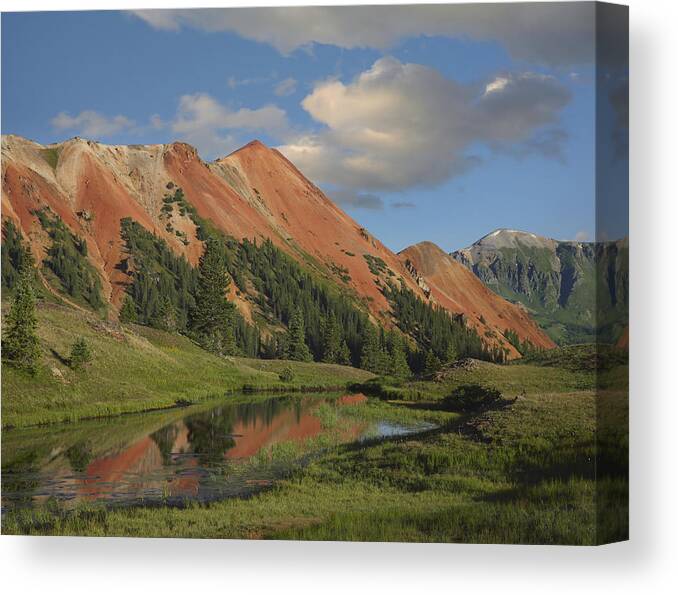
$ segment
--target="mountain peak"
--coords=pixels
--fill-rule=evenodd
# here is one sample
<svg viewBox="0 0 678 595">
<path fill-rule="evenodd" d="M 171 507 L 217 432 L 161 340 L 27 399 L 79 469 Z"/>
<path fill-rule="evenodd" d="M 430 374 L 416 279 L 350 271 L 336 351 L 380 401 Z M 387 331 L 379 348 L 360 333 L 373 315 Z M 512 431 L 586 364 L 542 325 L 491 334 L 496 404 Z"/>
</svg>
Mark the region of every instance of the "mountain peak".
<svg viewBox="0 0 678 595">
<path fill-rule="evenodd" d="M 521 230 L 514 229 L 508 228 L 498 228 L 487 234 L 478 241 L 481 242 L 486 239 L 500 237 L 522 237 L 520 238 L 529 237 L 535 239 L 539 238 L 542 239 L 546 239 L 533 233 Z"/>
<path fill-rule="evenodd" d="M 417 250 L 423 253 L 431 255 L 440 256 L 447 256 L 444 250 L 439 246 L 433 242 L 428 240 L 424 240 L 402 250 L 399 254 L 403 254 L 413 250 Z"/>
<path fill-rule="evenodd" d="M 497 249 L 500 248 L 507 248 L 516 247 L 519 245 L 537 247 L 547 247 L 554 243 L 554 240 L 529 232 L 507 228 L 498 228 L 481 238 L 472 245 L 472 247 Z"/>
<path fill-rule="evenodd" d="M 270 153 L 274 152 L 271 148 L 258 139 L 254 139 L 243 146 L 223 157 L 217 159 L 216 162 L 221 162 L 235 155 L 253 155 Z"/>
</svg>

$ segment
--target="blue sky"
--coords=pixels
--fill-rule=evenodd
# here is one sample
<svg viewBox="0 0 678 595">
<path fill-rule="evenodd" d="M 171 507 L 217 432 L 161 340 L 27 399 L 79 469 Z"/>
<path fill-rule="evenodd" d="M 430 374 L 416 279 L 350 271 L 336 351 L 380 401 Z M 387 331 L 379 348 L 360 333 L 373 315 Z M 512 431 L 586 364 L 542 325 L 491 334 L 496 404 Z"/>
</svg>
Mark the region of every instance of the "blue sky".
<svg viewBox="0 0 678 595">
<path fill-rule="evenodd" d="M 542 13 L 533 18 L 544 30 L 527 40 L 520 28 L 521 14 L 497 15 L 497 26 L 473 11 L 433 14 L 421 9 L 406 15 L 358 12 L 353 9 L 317 9 L 303 13 L 278 8 L 277 12 L 216 11 L 14 13 L 2 15 L 2 130 L 46 143 L 80 135 L 111 143 L 162 143 L 180 139 L 195 145 L 204 159 L 220 157 L 255 137 L 282 150 L 310 178 L 395 251 L 422 240 L 434 241 L 447 251 L 466 246 L 497 227 L 522 229 L 561 239 L 592 238 L 595 232 L 595 72 L 586 13 Z M 623 179 L 627 162 L 612 155 L 611 147 L 603 157 L 609 176 Z M 624 236 L 627 223 L 622 213 L 606 233 Z M 615 128 L 611 102 L 601 102 L 611 115 L 606 119 Z M 623 195 L 627 186 L 622 182 L 614 189 Z"/>
</svg>

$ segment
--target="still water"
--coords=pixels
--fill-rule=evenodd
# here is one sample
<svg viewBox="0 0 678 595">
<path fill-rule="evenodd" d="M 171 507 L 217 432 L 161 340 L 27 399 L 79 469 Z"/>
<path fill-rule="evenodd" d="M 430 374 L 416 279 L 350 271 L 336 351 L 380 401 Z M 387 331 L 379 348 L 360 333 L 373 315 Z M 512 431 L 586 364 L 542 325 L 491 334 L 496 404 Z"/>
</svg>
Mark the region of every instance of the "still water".
<svg viewBox="0 0 678 595">
<path fill-rule="evenodd" d="M 362 440 L 366 438 L 409 434 L 426 428 L 365 419 L 350 409 L 365 406 L 366 398 L 362 395 L 345 395 L 337 398 L 325 396 L 254 398 L 245 402 L 204 405 L 109 419 L 2 432 L 2 508 L 40 505 L 54 498 L 67 507 L 83 502 L 104 501 L 109 504 L 202 501 L 247 494 L 267 486 L 330 445 Z"/>
</svg>

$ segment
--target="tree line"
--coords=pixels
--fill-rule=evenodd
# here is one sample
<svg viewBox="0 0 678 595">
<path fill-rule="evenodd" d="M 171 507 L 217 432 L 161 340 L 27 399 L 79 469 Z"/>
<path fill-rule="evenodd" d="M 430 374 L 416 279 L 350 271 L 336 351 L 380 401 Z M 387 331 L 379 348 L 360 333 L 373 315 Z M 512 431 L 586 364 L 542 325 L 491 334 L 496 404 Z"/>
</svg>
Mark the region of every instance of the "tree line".
<svg viewBox="0 0 678 595">
<path fill-rule="evenodd" d="M 380 374 L 399 376 L 434 371 L 446 362 L 467 356 L 498 361 L 502 359 L 501 351 L 488 348 L 474 330 L 442 308 L 423 301 L 403 284 L 389 281 L 382 289 L 391 306 L 395 327 L 387 329 L 372 322 L 350 293 L 302 266 L 267 239 L 259 242 L 246 239 L 239 241 L 218 231 L 199 217 L 178 188 L 163 203 L 173 207 L 176 203 L 200 225 L 204 250 L 197 267 L 193 267 L 184 256 L 175 254 L 165 241 L 129 217 L 121 220 L 120 231 L 126 254 L 117 267 L 130 276 L 119 319 L 190 336 L 204 348 L 218 354 L 335 363 L 358 367 Z M 86 279 L 80 259 L 86 259 L 86 243 L 70 232 L 60 220 L 44 216 L 55 249 L 46 263 L 68 287 L 70 278 Z M 21 250 L 20 232 L 8 224 L 3 247 L 3 285 L 16 285 L 21 261 L 27 259 Z M 255 302 L 261 314 L 253 325 L 248 323 L 228 297 L 232 281 L 235 285 L 235 291 Z"/>
</svg>

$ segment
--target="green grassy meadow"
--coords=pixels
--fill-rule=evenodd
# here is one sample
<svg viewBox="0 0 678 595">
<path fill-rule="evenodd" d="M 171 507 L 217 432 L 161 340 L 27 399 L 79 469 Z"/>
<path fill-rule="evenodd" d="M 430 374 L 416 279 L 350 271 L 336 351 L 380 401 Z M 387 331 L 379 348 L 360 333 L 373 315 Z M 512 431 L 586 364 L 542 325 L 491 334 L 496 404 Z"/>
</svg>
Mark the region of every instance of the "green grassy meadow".
<svg viewBox="0 0 678 595">
<path fill-rule="evenodd" d="M 587 545 L 624 539 L 628 536 L 628 487 L 626 464 L 628 457 L 628 404 L 625 360 L 610 358 L 602 372 L 590 364 L 595 352 L 583 346 L 576 355 L 553 352 L 547 357 L 509 365 L 474 362 L 467 367 L 449 367 L 432 379 L 408 382 L 385 378 L 352 380 L 372 396 L 365 404 L 350 408 L 345 415 L 367 420 L 393 420 L 403 423 L 430 422 L 437 427 L 412 436 L 375 439 L 362 443 L 328 444 L 309 464 L 294 466 L 292 472 L 269 489 L 247 498 L 235 498 L 204 504 L 188 503 L 184 506 L 139 506 L 115 509 L 92 505 L 67 510 L 54 503 L 42 508 L 7 513 L 3 521 L 3 533 L 24 534 L 385 541 L 572 544 Z M 460 385 L 478 383 L 498 389 L 511 403 L 501 408 L 458 414 L 443 407 L 443 398 Z M 331 409 L 323 414 L 323 424 L 333 424 Z M 259 366 L 278 365 L 261 360 Z M 288 457 L 291 449 L 280 448 Z"/>
<path fill-rule="evenodd" d="M 2 427 L 16 427 L 78 420 L 171 407 L 178 402 L 198 402 L 241 391 L 310 391 L 345 387 L 347 383 L 367 380 L 372 376 L 369 372 L 339 365 L 220 357 L 208 353 L 185 337 L 138 325 L 122 325 L 105 321 L 95 315 L 56 304 L 44 303 L 38 308 L 38 331 L 43 351 L 41 364 L 35 376 L 2 364 Z M 71 370 L 67 362 L 72 344 L 80 337 L 84 337 L 92 349 L 94 359 L 83 370 Z M 286 366 L 293 370 L 293 380 L 286 382 L 280 381 L 279 374 Z"/>
</svg>

